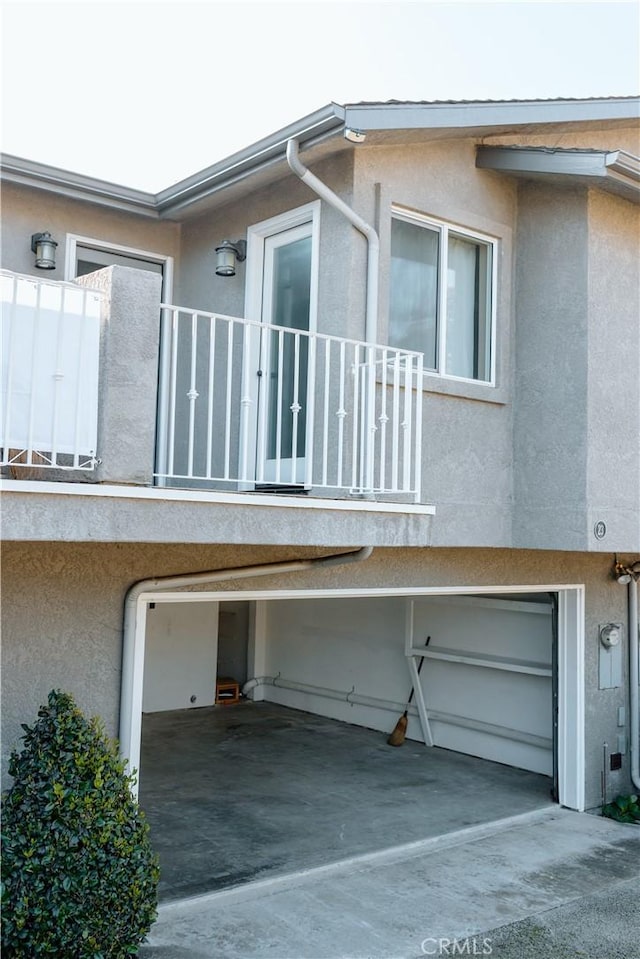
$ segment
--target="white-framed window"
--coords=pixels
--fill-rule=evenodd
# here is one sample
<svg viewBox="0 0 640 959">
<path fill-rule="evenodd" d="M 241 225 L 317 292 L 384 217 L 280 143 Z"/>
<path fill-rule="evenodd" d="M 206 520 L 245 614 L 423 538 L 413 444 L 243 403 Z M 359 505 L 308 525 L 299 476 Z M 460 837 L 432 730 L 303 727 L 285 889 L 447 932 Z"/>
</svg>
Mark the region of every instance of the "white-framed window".
<svg viewBox="0 0 640 959">
<path fill-rule="evenodd" d="M 171 302 L 173 281 L 173 257 L 113 243 L 98 239 L 72 234 L 67 234 L 65 268 L 65 279 L 70 281 L 80 276 L 86 275 L 107 266 L 117 265 L 145 270 L 162 275 L 162 302 Z"/>
<path fill-rule="evenodd" d="M 388 342 L 390 346 L 423 352 L 425 371 L 444 377 L 493 385 L 495 381 L 495 320 L 497 241 L 493 238 L 395 206 L 392 211 L 389 316 Z"/>
</svg>

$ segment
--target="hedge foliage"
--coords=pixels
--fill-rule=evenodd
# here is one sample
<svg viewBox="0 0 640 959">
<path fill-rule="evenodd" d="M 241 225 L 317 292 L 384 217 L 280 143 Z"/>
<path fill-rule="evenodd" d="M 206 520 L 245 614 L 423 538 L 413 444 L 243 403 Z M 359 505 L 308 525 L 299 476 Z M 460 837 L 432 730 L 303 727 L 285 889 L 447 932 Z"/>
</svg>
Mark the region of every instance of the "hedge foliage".
<svg viewBox="0 0 640 959">
<path fill-rule="evenodd" d="M 108 739 L 98 718 L 86 720 L 68 693 L 52 690 L 33 727 L 25 726 L 24 749 L 11 755 L 9 770 L 15 781 L 3 798 L 2 846 L 3 868 L 2 897 L 2 955 L 19 959 L 54 956 L 60 959 L 119 959 L 136 953 L 156 917 L 159 865 L 149 841 L 148 826 L 130 791 L 134 778 L 125 772 L 125 763 L 118 756 L 116 743 Z"/>
</svg>

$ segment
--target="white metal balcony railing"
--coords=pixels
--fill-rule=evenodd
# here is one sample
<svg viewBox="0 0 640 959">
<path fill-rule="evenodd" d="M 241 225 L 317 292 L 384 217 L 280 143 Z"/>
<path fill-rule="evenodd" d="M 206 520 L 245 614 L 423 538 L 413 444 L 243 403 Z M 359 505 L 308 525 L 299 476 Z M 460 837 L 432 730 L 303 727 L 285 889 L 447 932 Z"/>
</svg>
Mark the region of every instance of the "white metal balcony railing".
<svg viewBox="0 0 640 959">
<path fill-rule="evenodd" d="M 422 354 L 322 334 L 271 326 L 232 317 L 166 305 L 162 307 L 163 341 L 160 388 L 158 481 L 165 484 L 248 490 L 313 490 L 326 495 L 375 494 L 420 499 L 422 407 Z"/>
<path fill-rule="evenodd" d="M 0 289 L 2 316 L 2 408 L 0 412 L 0 463 L 24 467 L 92 470 L 96 464 L 101 293 L 80 286 L 0 271 Z"/>
</svg>

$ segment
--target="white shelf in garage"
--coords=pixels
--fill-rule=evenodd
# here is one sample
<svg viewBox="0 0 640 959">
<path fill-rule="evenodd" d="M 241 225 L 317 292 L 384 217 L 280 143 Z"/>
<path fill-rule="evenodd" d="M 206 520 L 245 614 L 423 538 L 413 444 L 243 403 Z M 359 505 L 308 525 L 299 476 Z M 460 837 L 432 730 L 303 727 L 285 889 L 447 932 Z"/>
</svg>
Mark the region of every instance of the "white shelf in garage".
<svg viewBox="0 0 640 959">
<path fill-rule="evenodd" d="M 418 657 L 443 661 L 463 663 L 469 665 L 520 673 L 548 677 L 552 677 L 552 669 L 550 665 L 531 661 L 519 660 L 518 661 L 503 657 L 469 651 L 437 647 L 419 648 L 413 648 L 409 649 L 409 654 Z"/>
</svg>

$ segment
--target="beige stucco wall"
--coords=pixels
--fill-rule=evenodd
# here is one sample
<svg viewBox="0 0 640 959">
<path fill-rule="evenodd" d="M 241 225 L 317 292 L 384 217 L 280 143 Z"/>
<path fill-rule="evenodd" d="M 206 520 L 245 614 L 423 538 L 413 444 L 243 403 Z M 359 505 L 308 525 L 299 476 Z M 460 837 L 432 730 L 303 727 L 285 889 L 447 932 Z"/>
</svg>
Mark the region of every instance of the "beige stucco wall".
<svg viewBox="0 0 640 959">
<path fill-rule="evenodd" d="M 181 268 L 177 277 L 175 301 L 182 306 L 241 317 L 245 316 L 247 261 L 238 264 L 235 277 L 218 277 L 215 273 L 215 248 L 223 240 L 245 239 L 249 227 L 317 200 L 317 195 L 291 173 L 282 180 L 251 193 L 240 201 L 231 203 L 183 224 Z M 352 316 L 350 286 L 354 276 L 362 276 L 363 262 L 356 269 L 351 266 L 353 230 L 340 214 L 323 203 L 320 220 L 320 303 L 319 330 L 345 336 L 350 335 L 345 326 Z M 318 165 L 313 171 L 349 202 L 352 188 L 352 172 L 349 154 L 341 154 Z M 362 315 L 353 335 L 360 338 L 363 334 L 364 308 L 361 302 Z"/>
<path fill-rule="evenodd" d="M 589 511 L 588 527 L 591 536 L 596 522 L 605 522 L 608 536 L 628 548 L 640 548 L 640 323 L 640 207 L 593 189 L 588 196 L 588 403 L 587 496 Z"/>
<path fill-rule="evenodd" d="M 587 194 L 585 189 L 563 189 L 545 184 L 522 182 L 519 192 L 519 207 L 516 314 L 516 398 L 514 432 L 515 485 L 514 540 L 516 545 L 581 549 L 586 547 L 586 468 L 587 446 L 588 294 L 587 287 L 588 247 Z"/>
<path fill-rule="evenodd" d="M 117 732 L 121 657 L 122 605 L 127 588 L 139 579 L 192 571 L 274 561 L 323 552 L 288 548 L 122 544 L 5 544 L 3 551 L 2 637 L 3 641 L 3 747 L 5 754 L 20 741 L 20 723 L 33 721 L 38 707 L 52 687 L 71 690 L 84 710 L 103 716 L 110 734 Z M 223 586 L 245 594 L 253 589 L 288 588 L 344 588 L 435 586 L 515 585 L 524 586 L 586 584 L 586 653 L 587 805 L 594 806 L 599 803 L 602 742 L 617 743 L 617 707 L 626 705 L 625 687 L 598 691 L 598 623 L 627 622 L 627 591 L 610 577 L 612 558 L 604 555 L 502 550 L 414 549 L 410 550 L 378 549 L 366 563 L 285 576 L 240 581 Z M 627 787 L 628 763 L 626 756 L 623 772 L 610 774 L 611 789 Z"/>
<path fill-rule="evenodd" d="M 49 231 L 58 243 L 56 254 L 56 270 L 46 271 L 47 279 L 60 280 L 65 279 L 65 249 L 67 234 L 76 234 L 95 240 L 129 247 L 178 259 L 180 249 L 180 224 L 96 206 L 89 203 L 18 185 L 3 183 L 1 196 L 3 225 L 2 236 L 2 267 L 23 274 L 42 274 L 34 265 L 34 255 L 31 250 L 31 236 L 38 232 Z"/>
<path fill-rule="evenodd" d="M 640 212 L 636 204 L 598 190 L 522 181 L 519 188 L 519 215 L 517 239 L 515 401 L 514 442 L 515 474 L 514 545 L 578 549 L 636 550 L 640 547 L 640 338 L 638 327 L 640 308 Z M 595 537 L 596 524 L 605 523 L 606 531 L 602 540 Z"/>
</svg>

